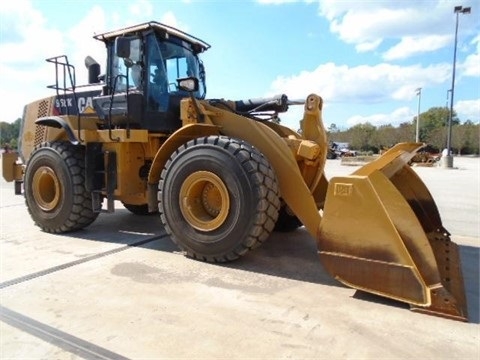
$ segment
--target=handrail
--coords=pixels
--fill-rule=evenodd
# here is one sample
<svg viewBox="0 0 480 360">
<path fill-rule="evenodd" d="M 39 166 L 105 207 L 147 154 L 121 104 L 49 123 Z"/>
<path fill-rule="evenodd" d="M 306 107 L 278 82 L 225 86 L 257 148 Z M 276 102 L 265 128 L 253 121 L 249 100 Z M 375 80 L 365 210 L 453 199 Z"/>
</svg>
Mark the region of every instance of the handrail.
<svg viewBox="0 0 480 360">
<path fill-rule="evenodd" d="M 67 92 L 71 92 L 73 99 L 75 108 L 77 112 L 77 126 L 78 138 L 80 142 L 83 142 L 80 131 L 81 127 L 80 118 L 80 113 L 78 109 L 78 102 L 76 94 L 76 82 L 75 67 L 69 63 L 67 55 L 60 55 L 55 57 L 47 58 L 46 61 L 55 64 L 55 84 L 46 86 L 55 90 L 57 95 L 57 97 L 61 97 L 65 102 L 66 114 L 68 116 L 70 115 L 69 111 L 69 107 L 67 101 Z M 59 70 L 60 65 L 62 68 L 62 79 L 59 79 Z M 67 74 L 70 85 L 68 88 L 67 84 Z M 60 86 L 59 81 L 63 80 L 62 86 Z M 64 92 L 61 95 L 60 91 Z"/>
</svg>

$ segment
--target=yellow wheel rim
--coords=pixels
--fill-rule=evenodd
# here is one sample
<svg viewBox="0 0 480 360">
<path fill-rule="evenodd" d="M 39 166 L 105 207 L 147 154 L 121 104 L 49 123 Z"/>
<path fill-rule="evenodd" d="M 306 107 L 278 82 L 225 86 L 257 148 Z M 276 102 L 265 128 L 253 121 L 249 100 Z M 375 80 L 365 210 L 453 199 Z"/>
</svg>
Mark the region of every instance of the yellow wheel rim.
<svg viewBox="0 0 480 360">
<path fill-rule="evenodd" d="M 61 194 L 61 190 L 60 183 L 53 169 L 47 166 L 43 166 L 38 168 L 33 177 L 32 184 L 33 195 L 37 205 L 44 211 L 52 211 L 57 206 L 60 201 Z"/>
<path fill-rule="evenodd" d="M 180 191 L 180 208 L 184 217 L 189 224 L 196 229 L 203 231 L 212 231 L 220 227 L 225 221 L 229 212 L 230 202 L 227 188 L 224 183 L 218 176 L 211 172 L 205 171 L 198 171 L 188 176 L 182 185 Z"/>
</svg>

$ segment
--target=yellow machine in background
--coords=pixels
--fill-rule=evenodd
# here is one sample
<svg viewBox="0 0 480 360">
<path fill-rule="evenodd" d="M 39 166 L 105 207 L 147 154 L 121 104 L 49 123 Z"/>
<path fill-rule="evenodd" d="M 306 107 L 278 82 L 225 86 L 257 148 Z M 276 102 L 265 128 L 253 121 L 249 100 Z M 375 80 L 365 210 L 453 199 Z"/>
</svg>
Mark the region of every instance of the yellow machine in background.
<svg viewBox="0 0 480 360">
<path fill-rule="evenodd" d="M 317 241 L 319 256 L 326 269 L 334 278 L 351 287 L 408 303 L 414 310 L 459 320 L 467 321 L 466 305 L 458 251 L 442 224 L 436 205 L 428 190 L 407 164 L 423 144 L 399 144 L 349 176 L 326 179 L 324 172 L 328 144 L 321 116 L 322 98 L 312 93 L 306 98 L 299 133 L 273 121 L 292 104 L 285 95 L 264 99 L 229 101 L 221 99 L 205 99 L 205 69 L 198 56 L 210 46 L 197 38 L 156 21 L 94 36 L 105 44 L 108 56 L 106 74 L 100 76 L 100 66 L 89 56 L 85 62 L 89 72 L 89 86 L 75 87 L 75 70 L 64 55 L 48 59 L 57 69 L 56 83 L 50 87 L 56 90 L 56 95 L 27 105 L 22 121 L 20 140 L 20 159 L 9 154 L 3 158 L 3 173 L 6 180 L 16 182 L 16 193 L 22 192 L 18 184 L 22 184 L 29 212 L 37 225 L 46 232 L 61 233 L 81 229 L 92 223 L 101 211 L 114 212 L 114 200 L 119 200 L 132 212 L 138 214 L 158 213 L 163 225 L 173 241 L 190 257 L 209 262 L 223 262 L 237 259 L 266 240 L 274 230 L 289 231 L 303 225 Z"/>
</svg>

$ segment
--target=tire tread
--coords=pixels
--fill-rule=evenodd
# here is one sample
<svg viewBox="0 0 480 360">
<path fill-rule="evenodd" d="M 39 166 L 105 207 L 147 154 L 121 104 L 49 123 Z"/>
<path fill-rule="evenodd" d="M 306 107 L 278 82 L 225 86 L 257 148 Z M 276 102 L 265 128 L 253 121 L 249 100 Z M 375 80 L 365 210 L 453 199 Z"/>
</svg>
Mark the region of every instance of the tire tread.
<svg viewBox="0 0 480 360">
<path fill-rule="evenodd" d="M 78 147 L 66 142 L 44 142 L 35 148 L 31 158 L 39 151 L 46 149 L 51 149 L 57 153 L 63 160 L 67 166 L 68 171 L 72 181 L 72 191 L 73 205 L 67 219 L 63 224 L 55 226 L 50 226 L 35 219 L 36 217 L 28 202 L 27 198 L 25 199 L 28 211 L 35 222 L 43 231 L 51 233 L 62 233 L 74 231 L 81 229 L 89 225 L 98 217 L 98 213 L 95 213 L 92 208 L 92 201 L 91 194 L 85 189 L 85 168 L 83 151 L 78 151 Z"/>
<path fill-rule="evenodd" d="M 254 147 L 244 141 L 224 136 L 209 136 L 192 140 L 179 148 L 175 151 L 167 162 L 161 176 L 160 183 L 161 190 L 166 175 L 166 171 L 176 156 L 186 149 L 199 144 L 208 144 L 221 147 L 229 152 L 245 170 L 255 186 L 260 198 L 257 205 L 255 217 L 253 225 L 248 234 L 234 249 L 220 256 L 207 256 L 195 252 L 191 249 L 185 247 L 182 243 L 172 231 L 167 222 L 162 205 L 160 205 L 160 216 L 167 232 L 170 236 L 173 242 L 189 257 L 203 261 L 219 263 L 235 260 L 261 245 L 267 239 L 274 228 L 276 223 L 280 207 L 279 190 L 274 171 L 266 158 Z"/>
</svg>

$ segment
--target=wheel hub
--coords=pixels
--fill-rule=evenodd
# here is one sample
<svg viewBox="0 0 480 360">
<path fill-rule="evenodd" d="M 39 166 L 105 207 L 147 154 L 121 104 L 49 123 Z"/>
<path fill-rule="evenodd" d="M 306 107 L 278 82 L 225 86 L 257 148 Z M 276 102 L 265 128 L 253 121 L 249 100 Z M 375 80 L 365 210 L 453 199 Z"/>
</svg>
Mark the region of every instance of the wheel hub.
<svg viewBox="0 0 480 360">
<path fill-rule="evenodd" d="M 59 204 L 61 193 L 60 183 L 53 169 L 47 166 L 42 166 L 38 168 L 33 177 L 32 184 L 33 195 L 36 202 L 39 207 L 44 211 L 52 211 Z"/>
<path fill-rule="evenodd" d="M 211 172 L 205 171 L 199 171 L 193 173 L 186 178 L 180 189 L 180 208 L 183 215 L 187 222 L 193 227 L 202 231 L 212 231 L 218 228 L 223 224 L 227 217 L 230 205 L 228 190 L 225 184 L 218 176 Z"/>
</svg>

